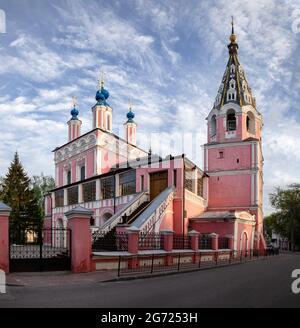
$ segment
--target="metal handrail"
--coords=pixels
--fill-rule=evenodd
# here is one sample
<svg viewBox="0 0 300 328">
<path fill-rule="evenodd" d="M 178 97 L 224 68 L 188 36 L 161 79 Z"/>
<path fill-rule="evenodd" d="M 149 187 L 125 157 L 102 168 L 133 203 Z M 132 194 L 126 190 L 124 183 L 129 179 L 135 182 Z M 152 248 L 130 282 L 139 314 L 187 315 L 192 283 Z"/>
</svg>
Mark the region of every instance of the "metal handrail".
<svg viewBox="0 0 300 328">
<path fill-rule="evenodd" d="M 141 228 L 144 223 L 156 212 L 163 203 L 175 189 L 174 187 L 168 187 L 155 198 L 154 198 L 146 209 L 137 217 L 132 226 L 134 226 L 138 228 Z"/>
<path fill-rule="evenodd" d="M 119 220 L 130 207 L 137 202 L 144 196 L 148 193 L 145 192 L 140 192 L 142 193 L 139 193 L 126 205 L 105 222 L 98 230 L 93 233 L 93 235 L 95 235 L 99 233 L 105 233 L 105 231 L 108 227 L 108 231 L 107 232 L 113 228 L 117 224 Z M 115 225 L 113 224 L 116 223 Z"/>
</svg>

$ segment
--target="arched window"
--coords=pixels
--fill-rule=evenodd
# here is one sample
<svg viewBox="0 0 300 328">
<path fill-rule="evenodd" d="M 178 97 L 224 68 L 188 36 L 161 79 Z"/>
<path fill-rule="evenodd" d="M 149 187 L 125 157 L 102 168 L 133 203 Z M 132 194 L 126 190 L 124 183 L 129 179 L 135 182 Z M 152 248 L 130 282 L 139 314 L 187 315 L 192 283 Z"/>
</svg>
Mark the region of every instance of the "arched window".
<svg viewBox="0 0 300 328">
<path fill-rule="evenodd" d="M 109 212 L 106 212 L 103 216 L 103 218 L 104 222 L 108 221 L 112 216 L 113 215 Z"/>
<path fill-rule="evenodd" d="M 67 184 L 71 184 L 71 170 L 68 170 L 67 173 Z"/>
<path fill-rule="evenodd" d="M 211 119 L 211 136 L 214 136 L 216 133 L 216 115 L 213 115 Z"/>
<path fill-rule="evenodd" d="M 247 132 L 253 134 L 255 134 L 255 118 L 253 113 L 252 112 L 248 112 L 247 115 L 246 120 L 246 124 Z"/>
<path fill-rule="evenodd" d="M 80 167 L 80 180 L 84 180 L 85 178 L 85 165 L 84 165 Z"/>
<path fill-rule="evenodd" d="M 228 110 L 227 115 L 227 131 L 235 131 L 236 129 L 236 118 L 235 111 L 233 109 L 229 109 L 231 110 Z"/>
</svg>

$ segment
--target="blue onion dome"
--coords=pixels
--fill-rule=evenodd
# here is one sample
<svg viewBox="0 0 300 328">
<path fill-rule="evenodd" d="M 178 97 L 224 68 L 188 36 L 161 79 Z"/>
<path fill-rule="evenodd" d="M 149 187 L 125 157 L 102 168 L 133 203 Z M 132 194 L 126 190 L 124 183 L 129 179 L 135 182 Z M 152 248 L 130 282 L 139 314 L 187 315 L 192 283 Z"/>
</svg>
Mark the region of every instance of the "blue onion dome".
<svg viewBox="0 0 300 328">
<path fill-rule="evenodd" d="M 109 105 L 106 101 L 107 98 L 108 100 L 109 94 L 108 90 L 104 89 L 104 87 L 102 86 L 100 87 L 102 88 L 97 91 L 95 99 L 96 99 L 97 103 L 97 105 L 100 105 L 109 106 Z"/>
<path fill-rule="evenodd" d="M 102 94 L 101 90 L 98 90 L 96 94 L 96 97 L 95 98 L 97 102 L 100 102 L 105 100 L 105 96 Z"/>
<path fill-rule="evenodd" d="M 78 116 L 79 112 L 75 107 L 74 105 L 74 108 L 71 110 L 72 120 L 76 120 Z"/>
<path fill-rule="evenodd" d="M 136 115 L 132 112 L 131 108 L 130 110 L 127 114 L 128 121 L 126 122 L 135 122 L 133 120 L 135 116 Z"/>
<path fill-rule="evenodd" d="M 102 95 L 106 98 L 104 99 L 108 99 L 109 95 L 109 94 L 108 90 L 107 90 L 102 87 L 101 90 Z"/>
</svg>

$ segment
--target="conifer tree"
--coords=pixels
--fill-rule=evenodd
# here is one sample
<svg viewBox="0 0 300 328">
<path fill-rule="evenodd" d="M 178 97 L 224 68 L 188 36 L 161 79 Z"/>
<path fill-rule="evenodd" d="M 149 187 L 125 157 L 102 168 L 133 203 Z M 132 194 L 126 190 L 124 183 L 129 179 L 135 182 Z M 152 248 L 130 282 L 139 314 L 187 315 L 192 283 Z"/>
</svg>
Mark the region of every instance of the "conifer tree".
<svg viewBox="0 0 300 328">
<path fill-rule="evenodd" d="M 25 232 L 29 226 L 35 223 L 35 225 L 41 225 L 42 217 L 41 211 L 34 193 L 30 188 L 30 179 L 26 173 L 20 161 L 17 153 L 15 153 L 14 159 L 11 164 L 6 175 L 2 181 L 0 191 L 0 199 L 12 208 L 10 219 L 10 232 L 12 240 L 19 243 L 24 242 Z"/>
</svg>

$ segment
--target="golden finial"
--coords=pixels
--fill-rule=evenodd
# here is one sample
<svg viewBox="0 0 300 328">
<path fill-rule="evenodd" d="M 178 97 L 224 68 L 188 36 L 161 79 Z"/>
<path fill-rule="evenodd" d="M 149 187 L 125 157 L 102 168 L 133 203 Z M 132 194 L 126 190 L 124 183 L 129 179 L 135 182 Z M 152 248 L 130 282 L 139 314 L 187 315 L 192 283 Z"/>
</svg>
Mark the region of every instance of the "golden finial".
<svg viewBox="0 0 300 328">
<path fill-rule="evenodd" d="M 230 39 L 231 43 L 235 43 L 236 41 L 236 36 L 234 32 L 234 20 L 233 16 L 231 16 L 232 18 L 231 24 L 232 26 L 232 32 L 229 39 Z"/>
<path fill-rule="evenodd" d="M 78 97 L 74 96 L 72 98 L 72 104 L 74 108 L 76 107 L 77 103 L 77 98 Z"/>
</svg>

